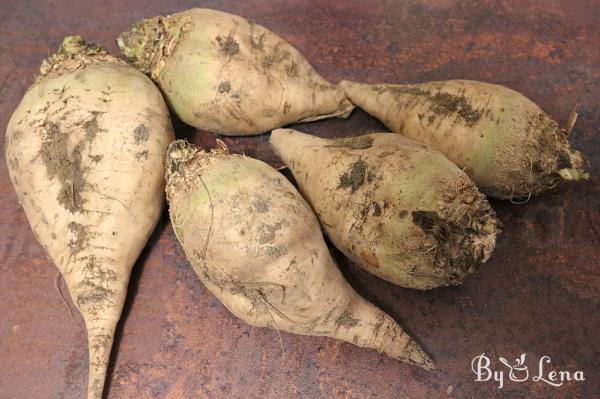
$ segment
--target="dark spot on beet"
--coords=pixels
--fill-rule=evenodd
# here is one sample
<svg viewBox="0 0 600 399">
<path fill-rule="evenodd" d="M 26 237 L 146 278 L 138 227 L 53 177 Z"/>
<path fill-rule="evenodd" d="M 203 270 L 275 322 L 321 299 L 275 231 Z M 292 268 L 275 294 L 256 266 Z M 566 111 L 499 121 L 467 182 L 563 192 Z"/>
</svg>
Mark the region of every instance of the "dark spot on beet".
<svg viewBox="0 0 600 399">
<path fill-rule="evenodd" d="M 346 188 L 350 187 L 353 193 L 355 191 L 364 184 L 367 166 L 366 162 L 359 160 L 352 164 L 348 172 L 344 173 L 340 178 L 340 183 L 338 188 Z"/>
</svg>

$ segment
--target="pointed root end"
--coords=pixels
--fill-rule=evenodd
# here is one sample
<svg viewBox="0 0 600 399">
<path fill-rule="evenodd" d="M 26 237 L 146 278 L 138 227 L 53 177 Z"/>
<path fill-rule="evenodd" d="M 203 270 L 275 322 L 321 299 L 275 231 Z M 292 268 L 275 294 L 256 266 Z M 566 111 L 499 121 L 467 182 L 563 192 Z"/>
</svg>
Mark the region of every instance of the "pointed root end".
<svg viewBox="0 0 600 399">
<path fill-rule="evenodd" d="M 278 128 L 273 130 L 272 130 L 269 141 L 272 143 L 277 140 L 281 138 L 283 136 L 291 134 L 293 131 L 292 129 L 282 128 Z"/>
<path fill-rule="evenodd" d="M 100 380 L 99 378 L 89 382 L 88 388 L 87 399 L 102 399 L 103 395 L 104 387 L 104 380 Z"/>
<path fill-rule="evenodd" d="M 558 171 L 558 173 L 563 180 L 568 181 L 579 181 L 586 180 L 586 181 L 590 179 L 590 174 L 586 171 L 574 168 L 563 168 Z"/>
<path fill-rule="evenodd" d="M 335 116 L 339 118 L 345 119 L 349 117 L 352 113 L 355 107 L 348 98 L 344 98 L 341 105 L 340 106 L 340 112 L 336 115 Z"/>
<path fill-rule="evenodd" d="M 91 331 L 88 331 L 89 358 L 88 383 L 88 398 L 98 399 L 102 398 L 110 356 L 113 344 L 114 336 L 114 328 L 107 330 L 102 329 L 100 333 Z"/>
<path fill-rule="evenodd" d="M 408 352 L 408 356 L 405 360 L 409 363 L 420 367 L 426 370 L 431 371 L 436 369 L 435 363 L 425 351 L 412 339 L 407 346 L 406 351 Z"/>
<path fill-rule="evenodd" d="M 285 148 L 289 146 L 291 139 L 295 133 L 293 129 L 279 128 L 272 131 L 269 139 L 269 143 L 271 147 L 277 156 L 287 163 L 288 160 L 283 156 Z"/>
</svg>

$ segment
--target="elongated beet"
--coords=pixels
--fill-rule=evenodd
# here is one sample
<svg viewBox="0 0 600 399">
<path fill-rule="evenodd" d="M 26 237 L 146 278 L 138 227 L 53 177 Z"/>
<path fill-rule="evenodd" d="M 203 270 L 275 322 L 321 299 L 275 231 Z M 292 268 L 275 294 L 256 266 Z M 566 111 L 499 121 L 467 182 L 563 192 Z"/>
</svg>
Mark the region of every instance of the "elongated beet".
<svg viewBox="0 0 600 399">
<path fill-rule="evenodd" d="M 331 140 L 308 135 L 289 129 L 277 129 L 272 132 L 270 142 L 274 150 L 291 170 L 302 193 L 313 208 L 324 230 L 338 249 L 364 269 L 386 280 L 405 287 L 423 289 L 460 283 L 492 255 L 500 225 L 484 195 L 479 192 L 467 175 L 437 151 L 397 134 L 381 133 Z"/>
<path fill-rule="evenodd" d="M 88 336 L 89 358 L 88 398 L 101 399 L 115 331 L 125 300 L 131 270 L 160 216 L 164 202 L 164 153 L 174 137 L 168 111 L 160 92 L 145 75 L 93 44 L 88 44 L 79 36 L 65 38 L 59 51 L 41 65 L 41 74 L 26 94 L 10 119 L 6 135 L 6 157 L 12 182 L 34 233 L 62 274 L 74 303 L 83 316 Z"/>
<path fill-rule="evenodd" d="M 127 32 L 120 35 L 117 42 L 126 57 L 138 68 L 148 74 L 161 88 L 174 112 L 186 123 L 201 129 L 228 135 L 250 135 L 257 134 L 298 121 L 310 121 L 334 116 L 347 117 L 353 108 L 341 90 L 320 77 L 304 57 L 292 46 L 267 29 L 235 15 L 208 9 L 191 9 L 183 12 L 164 17 L 160 16 L 139 21 Z"/>
<path fill-rule="evenodd" d="M 313 212 L 294 187 L 278 172 L 263 162 L 245 156 L 229 154 L 225 148 L 211 151 L 204 151 L 180 140 L 170 145 L 167 157 L 167 196 L 174 230 L 200 280 L 235 316 L 254 326 L 267 327 L 298 334 L 331 337 L 376 350 L 394 358 L 429 369 L 434 368 L 431 360 L 392 318 L 358 295 L 344 279 L 330 255 Z"/>
<path fill-rule="evenodd" d="M 344 81 L 340 85 L 353 103 L 379 119 L 391 130 L 436 148 L 466 172 L 486 195 L 501 199 L 517 199 L 526 198 L 556 187 L 560 182 L 587 179 L 586 163 L 582 155 L 569 145 L 568 134 L 575 119 L 567 129 L 563 129 L 533 102 L 517 92 L 499 85 L 467 80 L 451 80 L 407 85 L 378 84 L 370 85 Z"/>
</svg>

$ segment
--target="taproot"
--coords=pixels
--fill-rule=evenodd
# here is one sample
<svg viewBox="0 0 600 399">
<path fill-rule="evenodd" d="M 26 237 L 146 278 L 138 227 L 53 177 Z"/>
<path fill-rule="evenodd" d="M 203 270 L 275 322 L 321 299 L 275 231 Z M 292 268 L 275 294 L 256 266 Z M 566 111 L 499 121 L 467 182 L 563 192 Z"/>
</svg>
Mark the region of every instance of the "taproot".
<svg viewBox="0 0 600 399">
<path fill-rule="evenodd" d="M 59 51 L 43 62 L 40 75 L 25 95 L 9 122 L 6 135 L 6 158 L 12 182 L 34 233 L 63 277 L 74 304 L 82 315 L 88 335 L 89 361 L 88 398 L 101 398 L 115 332 L 126 296 L 131 270 L 160 216 L 164 202 L 164 156 L 168 145 L 174 138 L 168 111 L 160 92 L 145 75 L 95 45 L 86 43 L 80 36 L 71 36 L 64 39 Z"/>
</svg>

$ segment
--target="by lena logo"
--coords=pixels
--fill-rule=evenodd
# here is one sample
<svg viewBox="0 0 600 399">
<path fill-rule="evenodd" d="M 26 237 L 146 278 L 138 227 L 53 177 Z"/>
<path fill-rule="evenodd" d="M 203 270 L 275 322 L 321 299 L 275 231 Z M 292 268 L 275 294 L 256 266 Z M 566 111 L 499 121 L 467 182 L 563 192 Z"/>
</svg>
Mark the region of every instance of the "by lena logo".
<svg viewBox="0 0 600 399">
<path fill-rule="evenodd" d="M 504 388 L 506 378 L 512 382 L 524 382 L 530 380 L 530 372 L 528 367 L 525 363 L 526 359 L 526 354 L 524 353 L 515 360 L 513 365 L 503 357 L 499 357 L 499 361 L 504 367 L 500 370 L 493 370 L 491 367 L 491 359 L 483 353 L 474 358 L 471 363 L 471 368 L 476 377 L 475 381 L 480 382 L 493 380 L 498 383 L 498 389 Z M 544 383 L 556 387 L 560 387 L 565 383 L 571 381 L 576 381 L 580 382 L 585 380 L 583 371 L 551 370 L 551 358 L 548 356 L 542 356 L 537 363 L 537 369 L 532 377 L 531 381 L 538 383 Z"/>
</svg>

